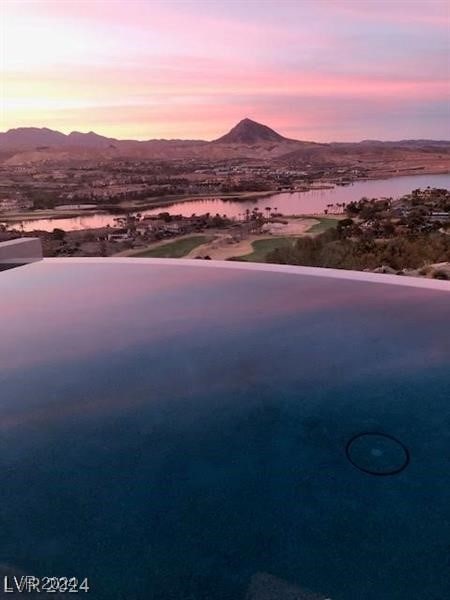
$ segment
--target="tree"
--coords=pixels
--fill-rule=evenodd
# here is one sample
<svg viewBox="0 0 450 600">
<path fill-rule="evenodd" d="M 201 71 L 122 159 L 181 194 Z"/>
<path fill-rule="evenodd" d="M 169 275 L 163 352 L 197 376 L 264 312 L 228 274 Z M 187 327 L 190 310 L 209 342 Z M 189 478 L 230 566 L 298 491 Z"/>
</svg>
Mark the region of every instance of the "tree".
<svg viewBox="0 0 450 600">
<path fill-rule="evenodd" d="M 59 228 L 54 228 L 52 234 L 53 239 L 57 240 L 62 241 L 65 239 L 66 233 L 65 231 Z"/>
</svg>

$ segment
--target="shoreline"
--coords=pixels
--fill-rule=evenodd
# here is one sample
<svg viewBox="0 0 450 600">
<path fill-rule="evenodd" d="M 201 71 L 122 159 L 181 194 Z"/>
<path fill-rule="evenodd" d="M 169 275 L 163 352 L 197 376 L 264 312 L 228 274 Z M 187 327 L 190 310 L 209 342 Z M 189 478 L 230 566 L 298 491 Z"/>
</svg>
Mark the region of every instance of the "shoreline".
<svg viewBox="0 0 450 600">
<path fill-rule="evenodd" d="M 112 205 L 108 205 L 109 209 L 102 209 L 100 205 L 95 209 L 61 211 L 56 209 L 39 209 L 31 212 L 0 214 L 0 223 L 19 223 L 22 221 L 31 221 L 43 219 L 61 220 L 61 219 L 100 215 L 115 215 L 119 218 L 131 213 L 137 213 L 139 212 L 186 202 L 207 201 L 212 199 L 217 200 L 233 202 L 238 202 L 251 199 L 256 200 L 271 197 L 280 193 L 291 193 L 286 191 L 270 190 L 272 191 L 256 192 L 249 191 L 240 193 L 213 195 L 178 195 L 170 197 L 157 197 L 154 201 L 143 204 L 134 204 L 126 205 L 122 204 Z M 293 190 L 293 193 L 303 191 L 310 191 L 308 190 Z M 115 211 L 110 211 L 113 206 Z M 163 200 L 160 198 L 167 198 Z"/>
<path fill-rule="evenodd" d="M 237 193 L 211 195 L 174 195 L 170 197 L 157 197 L 150 201 L 145 201 L 141 203 L 125 203 L 102 208 L 101 205 L 94 209 L 61 211 L 56 209 L 39 209 L 29 212 L 0 214 L 0 224 L 15 224 L 19 226 L 21 222 L 28 222 L 43 220 L 54 220 L 56 225 L 59 220 L 76 218 L 91 217 L 98 215 L 116 216 L 120 218 L 133 213 L 137 213 L 158 208 L 162 208 L 182 203 L 213 200 L 218 200 L 226 202 L 244 202 L 248 200 L 258 200 L 272 197 L 279 194 L 287 194 L 304 193 L 316 190 L 331 189 L 342 187 L 348 187 L 359 182 L 388 180 L 400 177 L 410 177 L 428 175 L 450 175 L 449 170 L 430 170 L 417 172 L 417 170 L 411 173 L 411 168 L 404 171 L 370 177 L 360 177 L 348 183 L 330 182 L 323 181 L 320 185 L 311 185 L 291 190 L 285 190 L 249 191 Z M 327 216 L 326 214 L 318 213 L 314 216 Z"/>
</svg>

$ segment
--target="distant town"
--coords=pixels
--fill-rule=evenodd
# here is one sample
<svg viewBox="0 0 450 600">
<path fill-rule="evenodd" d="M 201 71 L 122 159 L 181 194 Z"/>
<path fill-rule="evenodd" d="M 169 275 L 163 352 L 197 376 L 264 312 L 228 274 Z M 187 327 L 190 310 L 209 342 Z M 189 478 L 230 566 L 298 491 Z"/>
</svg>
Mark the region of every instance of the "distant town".
<svg viewBox="0 0 450 600">
<path fill-rule="evenodd" d="M 252 161 L 232 160 L 219 161 L 193 160 L 165 161 L 120 160 L 112 162 L 90 162 L 82 164 L 57 165 L 45 163 L 22 165 L 0 164 L 0 209 L 6 218 L 21 217 L 29 211 L 55 210 L 76 212 L 82 210 L 141 207 L 182 197 L 239 194 L 244 192 L 285 191 L 304 190 L 313 185 L 345 184 L 367 175 L 367 169 L 354 167 L 320 167 L 307 163 L 298 168 Z"/>
</svg>

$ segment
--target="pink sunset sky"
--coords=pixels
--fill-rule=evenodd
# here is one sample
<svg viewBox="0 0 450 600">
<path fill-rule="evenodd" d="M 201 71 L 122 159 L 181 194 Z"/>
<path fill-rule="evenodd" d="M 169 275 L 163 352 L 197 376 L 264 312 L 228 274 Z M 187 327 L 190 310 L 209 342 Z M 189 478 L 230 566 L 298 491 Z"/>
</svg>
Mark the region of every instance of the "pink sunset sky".
<svg viewBox="0 0 450 600">
<path fill-rule="evenodd" d="M 438 0 L 275 0 L 177 0 L 83 0 L 32 1 L 4 0 L 1 5 L 1 130 L 27 126 L 47 127 L 65 132 L 94 130 L 103 135 L 132 139 L 169 138 L 212 139 L 221 135 L 243 117 L 249 117 L 273 127 L 287 137 L 323 141 L 357 141 L 363 139 L 450 138 L 450 2 Z"/>
</svg>

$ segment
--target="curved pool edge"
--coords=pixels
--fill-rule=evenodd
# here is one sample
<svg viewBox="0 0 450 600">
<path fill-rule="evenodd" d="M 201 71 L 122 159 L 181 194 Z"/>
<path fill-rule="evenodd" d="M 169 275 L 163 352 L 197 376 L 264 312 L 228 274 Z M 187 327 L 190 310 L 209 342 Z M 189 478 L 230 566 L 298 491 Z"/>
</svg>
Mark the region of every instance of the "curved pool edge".
<svg viewBox="0 0 450 600">
<path fill-rule="evenodd" d="M 0 577 L 64 573 L 88 579 L 96 600 L 166 600 L 185 597 L 200 600 L 256 600 L 287 597 L 342 600 L 397 600 L 447 597 L 448 581 L 444 569 L 450 535 L 447 473 L 450 413 L 450 347 L 445 325 L 450 320 L 450 287 L 447 281 L 308 267 L 216 261 L 115 257 L 67 258 L 47 259 L 0 274 L 0 364 L 1 400 L 0 464 L 5 482 L 0 491 L 0 526 L 5 533 L 0 556 Z"/>
<path fill-rule="evenodd" d="M 219 268 L 280 273 L 319 277 L 386 284 L 450 292 L 450 281 L 398 275 L 383 274 L 361 271 L 356 271 L 318 267 L 311 267 L 291 265 L 283 265 L 267 263 L 248 263 L 236 261 L 160 258 L 110 257 L 106 258 L 98 257 L 66 257 L 62 258 L 46 258 L 42 261 L 46 263 L 99 264 L 130 264 L 176 266 L 194 266 L 202 268 Z"/>
</svg>

